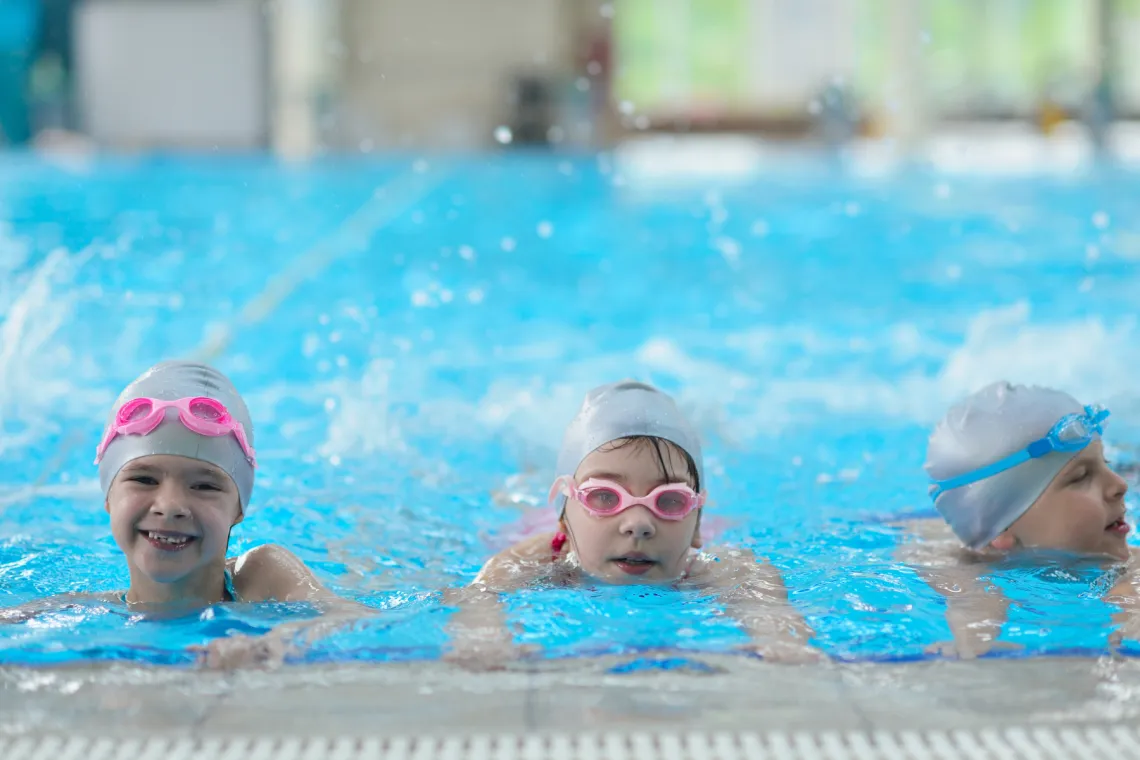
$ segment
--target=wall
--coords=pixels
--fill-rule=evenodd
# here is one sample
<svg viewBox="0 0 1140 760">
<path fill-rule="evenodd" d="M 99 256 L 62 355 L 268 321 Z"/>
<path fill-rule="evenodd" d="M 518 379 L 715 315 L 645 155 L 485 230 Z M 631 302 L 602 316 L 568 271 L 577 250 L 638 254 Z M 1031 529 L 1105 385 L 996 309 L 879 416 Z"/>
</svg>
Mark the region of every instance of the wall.
<svg viewBox="0 0 1140 760">
<path fill-rule="evenodd" d="M 536 71 L 567 76 L 573 62 L 575 30 L 584 0 L 342 0 L 341 32 L 344 45 L 339 100 L 335 120 L 336 142 L 378 149 L 400 147 L 469 148 L 492 144 L 495 127 L 509 120 L 511 81 L 517 74 Z"/>
<path fill-rule="evenodd" d="M 77 90 L 83 127 L 98 142 L 116 147 L 250 148 L 266 145 L 268 134 L 268 86 L 266 36 L 261 4 L 251 0 L 88 0 L 76 9 L 75 24 Z"/>
</svg>

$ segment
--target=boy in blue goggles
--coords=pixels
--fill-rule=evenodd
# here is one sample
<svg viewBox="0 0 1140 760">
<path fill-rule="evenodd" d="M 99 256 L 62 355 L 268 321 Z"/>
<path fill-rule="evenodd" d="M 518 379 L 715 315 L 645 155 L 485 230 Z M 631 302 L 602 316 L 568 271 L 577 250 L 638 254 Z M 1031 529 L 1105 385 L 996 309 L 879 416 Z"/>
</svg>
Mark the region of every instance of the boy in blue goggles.
<svg viewBox="0 0 1140 760">
<path fill-rule="evenodd" d="M 1128 485 L 1105 463 L 1101 436 L 1109 411 L 1098 405 L 1083 406 L 1066 393 L 1048 388 L 1016 386 L 1003 382 L 987 386 L 950 409 L 929 440 L 926 469 L 933 482 L 930 493 L 937 509 L 962 542 L 971 550 L 1009 551 L 1019 547 L 1036 547 L 1127 560 L 1130 554 L 1126 541 L 1130 526 L 1125 522 L 1124 497 Z"/>
</svg>

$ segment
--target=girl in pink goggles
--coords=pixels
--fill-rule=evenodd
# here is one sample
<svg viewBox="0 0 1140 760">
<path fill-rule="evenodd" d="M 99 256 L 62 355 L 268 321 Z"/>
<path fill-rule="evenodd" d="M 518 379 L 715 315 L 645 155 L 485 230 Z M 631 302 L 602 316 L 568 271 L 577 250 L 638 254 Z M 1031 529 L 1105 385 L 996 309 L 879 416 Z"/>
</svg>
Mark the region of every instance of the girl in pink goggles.
<svg viewBox="0 0 1140 760">
<path fill-rule="evenodd" d="M 801 615 L 789 605 L 779 570 L 744 547 L 719 554 L 702 549 L 701 516 L 706 504 L 702 450 L 698 433 L 669 395 L 642 382 L 624 381 L 591 389 L 565 433 L 549 495 L 556 530 L 526 538 L 488 560 L 467 592 L 457 594 L 459 611 L 452 620 L 455 655 L 464 660 L 508 659 L 516 655 L 506 631 L 498 638 L 487 636 L 488 622 L 505 619 L 497 595 L 536 583 L 577 584 L 655 584 L 733 590 L 746 586 L 756 594 L 727 594 L 720 599 L 728 613 L 737 617 L 752 640 L 744 649 L 783 659 L 814 659 L 819 655 L 806 642 L 810 632 Z"/>
</svg>

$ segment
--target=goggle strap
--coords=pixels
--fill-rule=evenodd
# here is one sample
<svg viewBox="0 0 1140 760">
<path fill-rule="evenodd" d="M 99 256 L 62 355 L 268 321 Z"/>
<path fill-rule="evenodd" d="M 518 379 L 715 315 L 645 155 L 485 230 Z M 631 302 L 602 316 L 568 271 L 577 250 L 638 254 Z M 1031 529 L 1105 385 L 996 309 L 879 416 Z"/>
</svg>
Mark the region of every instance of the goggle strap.
<svg viewBox="0 0 1140 760">
<path fill-rule="evenodd" d="M 931 498 L 935 499 L 943 492 L 954 489 L 985 479 L 1016 466 L 1033 458 L 1027 449 L 1023 449 L 1002 459 L 978 469 L 955 477 L 940 481 L 935 481 L 936 489 Z"/>
</svg>

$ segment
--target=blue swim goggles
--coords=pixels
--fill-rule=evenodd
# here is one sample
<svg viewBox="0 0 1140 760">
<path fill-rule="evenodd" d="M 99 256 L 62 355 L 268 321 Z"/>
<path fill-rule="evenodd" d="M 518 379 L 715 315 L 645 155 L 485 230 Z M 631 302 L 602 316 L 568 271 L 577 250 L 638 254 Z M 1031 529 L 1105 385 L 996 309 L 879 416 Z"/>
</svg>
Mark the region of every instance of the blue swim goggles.
<svg viewBox="0 0 1140 760">
<path fill-rule="evenodd" d="M 1103 433 L 1103 424 L 1110 414 L 1108 409 L 1100 405 L 1085 406 L 1084 414 L 1070 414 L 1063 417 L 1056 423 L 1046 436 L 1031 443 L 1025 448 L 995 462 L 980 468 L 949 479 L 934 482 L 930 497 L 935 501 L 943 493 L 990 477 L 1033 459 L 1042 457 L 1052 452 L 1074 452 L 1082 450 L 1090 444 L 1094 437 Z"/>
</svg>

